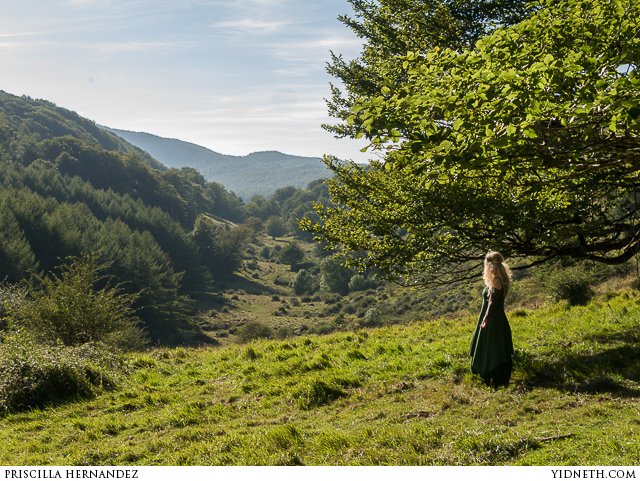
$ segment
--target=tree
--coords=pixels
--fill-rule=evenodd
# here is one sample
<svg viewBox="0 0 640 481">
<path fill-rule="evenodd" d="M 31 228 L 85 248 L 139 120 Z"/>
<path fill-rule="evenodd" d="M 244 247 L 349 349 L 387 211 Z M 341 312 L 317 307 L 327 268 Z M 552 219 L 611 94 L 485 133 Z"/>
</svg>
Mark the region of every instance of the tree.
<svg viewBox="0 0 640 481">
<path fill-rule="evenodd" d="M 286 227 L 284 223 L 280 217 L 274 216 L 268 219 L 265 227 L 267 232 L 274 240 L 278 237 L 280 237 L 286 234 Z"/>
<path fill-rule="evenodd" d="M 406 81 L 405 71 L 392 67 L 403 64 L 402 57 L 408 52 L 425 53 L 436 46 L 460 51 L 470 47 L 479 39 L 498 26 L 507 26 L 519 22 L 527 13 L 527 1 L 523 0 L 349 0 L 355 16 L 342 15 L 338 18 L 358 36 L 365 41 L 362 52 L 358 58 L 346 62 L 342 55 L 333 53 L 327 71 L 344 85 L 345 92 L 332 84 L 332 98 L 328 101 L 329 113 L 343 122 L 336 125 L 325 125 L 326 129 L 341 137 L 367 135 L 367 131 L 357 124 L 348 122 L 354 102 L 361 97 L 377 97 L 382 87 L 388 83 L 399 85 Z"/>
<path fill-rule="evenodd" d="M 225 278 L 230 276 L 242 266 L 242 256 L 250 235 L 250 230 L 244 226 L 231 226 L 215 221 L 207 215 L 202 214 L 196 220 L 192 234 L 194 240 L 200 251 L 202 262 L 216 279 Z"/>
<path fill-rule="evenodd" d="M 321 263 L 321 286 L 324 290 L 345 295 L 349 293 L 349 282 L 354 273 L 351 269 L 345 268 L 338 260 L 331 258 L 325 258 Z"/>
<path fill-rule="evenodd" d="M 640 215 L 638 195 L 640 164 L 640 77 L 637 69 L 640 58 L 640 4 L 627 0 L 544 0 L 530 17 L 513 26 L 500 28 L 476 42 L 475 47 L 458 52 L 449 48 L 432 48 L 428 53 L 410 52 L 398 57 L 403 62 L 380 67 L 385 83 L 376 96 L 361 95 L 352 101 L 348 121 L 367 133 L 372 150 L 385 151 L 384 161 L 372 162 L 367 168 L 327 160 L 336 177 L 328 184 L 335 207 L 317 206 L 324 223 L 304 224 L 358 268 L 377 267 L 390 277 L 406 282 L 445 283 L 477 275 L 478 264 L 488 248 L 498 249 L 509 256 L 527 259 L 519 268 L 565 256 L 614 264 L 624 262 L 640 251 Z M 402 74 L 407 81 L 393 83 Z"/>
<path fill-rule="evenodd" d="M 312 274 L 305 269 L 301 269 L 296 275 L 293 282 L 292 286 L 293 290 L 296 295 L 311 294 L 317 291 L 318 287 L 318 283 Z"/>
<path fill-rule="evenodd" d="M 3 234 L 3 240 L 0 244 L 0 281 L 16 282 L 24 278 L 26 274 L 29 270 L 38 268 L 35 257 L 27 240 L 16 218 L 6 204 L 0 200 L 0 230 Z"/>
<path fill-rule="evenodd" d="M 291 266 L 292 270 L 293 270 L 303 261 L 305 254 L 300 245 L 296 242 L 290 242 L 280 251 L 280 261 Z"/>
</svg>

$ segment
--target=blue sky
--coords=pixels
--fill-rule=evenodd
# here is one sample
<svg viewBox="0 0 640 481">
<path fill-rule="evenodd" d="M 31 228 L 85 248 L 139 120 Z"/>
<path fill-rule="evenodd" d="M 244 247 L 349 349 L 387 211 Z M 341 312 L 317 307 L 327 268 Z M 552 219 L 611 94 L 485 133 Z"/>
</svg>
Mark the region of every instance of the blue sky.
<svg viewBox="0 0 640 481">
<path fill-rule="evenodd" d="M 13 94 L 46 99 L 109 127 L 147 132 L 197 143 L 222 153 L 241 155 L 260 150 L 278 150 L 292 154 L 314 156 L 329 154 L 362 161 L 366 156 L 359 151 L 364 144 L 351 140 L 336 140 L 319 126 L 329 120 L 323 99 L 329 96 L 330 76 L 324 71 L 330 49 L 352 59 L 360 50 L 360 42 L 354 34 L 337 20 L 338 15 L 351 11 L 345 0 L 0 0 L 0 89 Z"/>
</svg>

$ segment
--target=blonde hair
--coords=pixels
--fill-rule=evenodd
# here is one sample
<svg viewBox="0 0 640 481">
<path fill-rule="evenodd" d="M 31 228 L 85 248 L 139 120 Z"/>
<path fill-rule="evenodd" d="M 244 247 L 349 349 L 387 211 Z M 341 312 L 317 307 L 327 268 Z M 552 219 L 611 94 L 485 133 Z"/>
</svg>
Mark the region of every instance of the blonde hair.
<svg viewBox="0 0 640 481">
<path fill-rule="evenodd" d="M 502 289 L 506 298 L 510 288 L 512 275 L 510 268 L 504 261 L 503 255 L 496 251 L 490 251 L 485 255 L 484 264 L 483 279 L 486 285 L 491 288 L 498 288 L 500 284 Z"/>
</svg>

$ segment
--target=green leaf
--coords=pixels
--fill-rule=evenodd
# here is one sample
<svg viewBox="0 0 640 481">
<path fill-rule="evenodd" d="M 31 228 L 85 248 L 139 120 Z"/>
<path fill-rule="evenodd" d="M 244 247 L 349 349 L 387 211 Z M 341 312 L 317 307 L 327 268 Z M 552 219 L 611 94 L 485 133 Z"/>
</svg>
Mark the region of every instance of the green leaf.
<svg viewBox="0 0 640 481">
<path fill-rule="evenodd" d="M 453 129 L 456 131 L 460 129 L 460 127 L 464 124 L 464 120 L 459 118 L 457 119 L 456 119 L 453 125 Z"/>
</svg>

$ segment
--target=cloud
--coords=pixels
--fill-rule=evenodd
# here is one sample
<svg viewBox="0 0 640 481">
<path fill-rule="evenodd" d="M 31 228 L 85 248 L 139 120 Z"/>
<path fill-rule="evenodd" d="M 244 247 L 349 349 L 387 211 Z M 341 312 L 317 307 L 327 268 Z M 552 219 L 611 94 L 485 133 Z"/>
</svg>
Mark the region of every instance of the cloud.
<svg viewBox="0 0 640 481">
<path fill-rule="evenodd" d="M 66 0 L 66 3 L 72 6 L 77 7 L 81 7 L 95 5 L 100 3 L 100 0 Z"/>
<path fill-rule="evenodd" d="M 179 42 L 154 41 L 144 42 L 108 42 L 86 45 L 90 49 L 101 53 L 105 53 L 109 54 L 114 53 L 141 52 L 154 51 L 179 48 L 187 45 Z"/>
<path fill-rule="evenodd" d="M 214 23 L 212 27 L 235 30 L 239 30 L 244 32 L 263 33 L 274 33 L 282 30 L 286 26 L 290 23 L 286 21 L 275 21 L 251 18 L 243 18 Z"/>
<path fill-rule="evenodd" d="M 273 72 L 279 75 L 289 75 L 299 77 L 307 75 L 317 75 L 319 71 L 324 71 L 325 65 L 330 59 L 330 51 L 338 54 L 342 54 L 347 58 L 355 58 L 361 50 L 362 44 L 360 39 L 328 34 L 323 36 L 314 37 L 291 42 L 280 41 L 269 43 L 264 45 L 273 57 L 279 60 L 278 66 Z"/>
<path fill-rule="evenodd" d="M 0 39 L 9 38 L 21 37 L 30 36 L 35 36 L 43 34 L 45 32 L 19 32 L 17 33 L 0 33 Z"/>
</svg>

